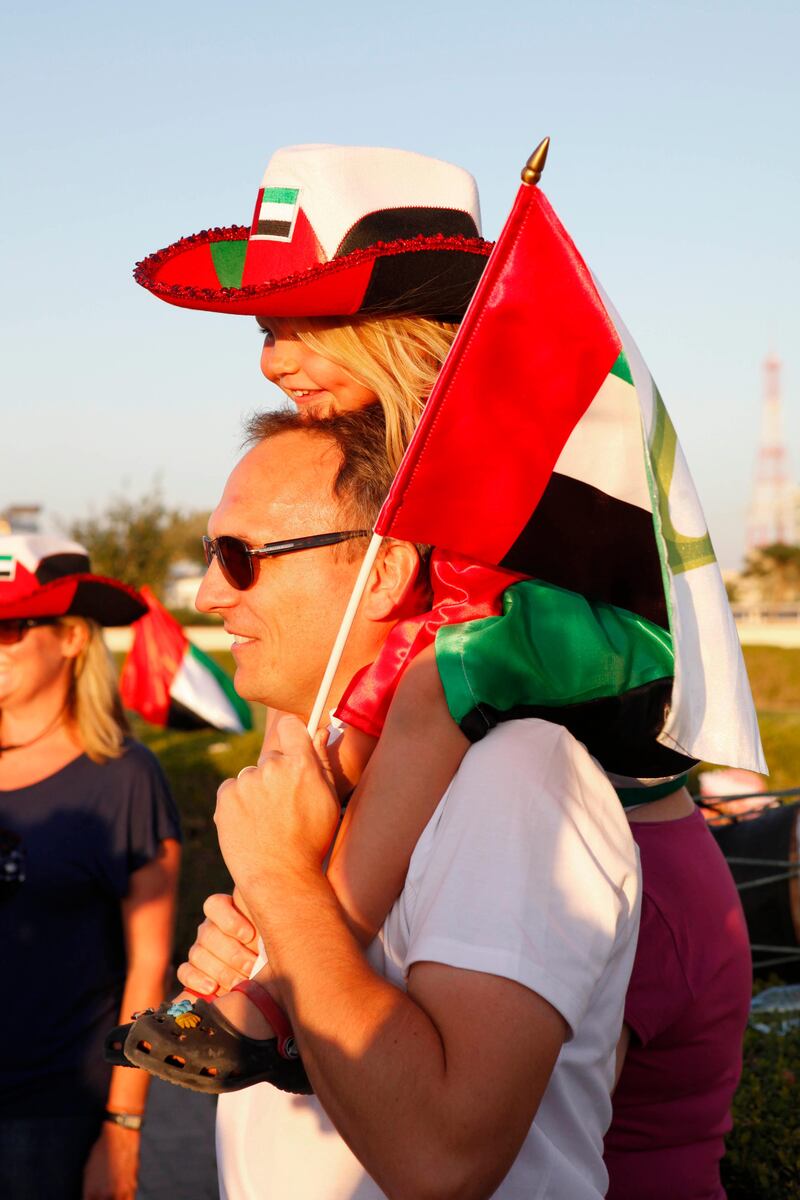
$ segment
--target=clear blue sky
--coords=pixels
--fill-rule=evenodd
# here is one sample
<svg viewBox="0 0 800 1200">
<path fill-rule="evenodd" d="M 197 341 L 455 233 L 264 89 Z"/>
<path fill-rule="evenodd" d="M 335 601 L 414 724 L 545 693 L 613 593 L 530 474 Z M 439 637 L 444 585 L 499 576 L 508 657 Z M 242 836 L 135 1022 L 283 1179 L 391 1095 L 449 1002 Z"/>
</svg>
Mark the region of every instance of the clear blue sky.
<svg viewBox="0 0 800 1200">
<path fill-rule="evenodd" d="M 127 6 L 78 2 L 15 6 L 0 30 L 3 186 L 3 470 L 0 505 L 40 500 L 53 518 L 82 515 L 124 490 L 138 496 L 159 479 L 169 502 L 188 507 L 211 507 L 237 450 L 241 415 L 265 404 L 272 392 L 257 371 L 259 338 L 250 320 L 178 310 L 159 303 L 131 281 L 131 266 L 148 252 L 209 225 L 248 222 L 263 169 L 274 147 L 310 141 L 401 146 L 458 162 L 477 175 L 487 236 L 495 236 L 515 193 L 519 167 L 545 132 L 554 139 L 543 188 L 634 334 L 661 389 L 691 463 L 723 565 L 738 562 L 759 424 L 760 362 L 771 348 L 783 358 L 786 427 L 794 469 L 800 468 L 798 300 L 798 146 L 800 9 L 795 0 L 636 3 L 610 0 L 380 3 L 366 0 L 278 5 L 143 0 Z"/>
</svg>

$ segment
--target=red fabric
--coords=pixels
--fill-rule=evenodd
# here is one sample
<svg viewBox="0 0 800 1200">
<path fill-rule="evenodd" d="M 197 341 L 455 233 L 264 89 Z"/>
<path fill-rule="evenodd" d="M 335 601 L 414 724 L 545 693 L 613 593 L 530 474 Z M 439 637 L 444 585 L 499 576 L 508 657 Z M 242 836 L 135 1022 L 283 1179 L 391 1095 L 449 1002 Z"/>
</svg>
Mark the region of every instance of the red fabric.
<svg viewBox="0 0 800 1200">
<path fill-rule="evenodd" d="M 144 606 L 141 595 L 134 589 L 117 580 L 89 573 L 74 573 L 40 585 L 35 575 L 17 562 L 14 580 L 0 582 L 0 619 L 76 614 L 90 617 L 105 625 L 118 625 L 129 624 L 141 614 Z"/>
<path fill-rule="evenodd" d="M 719 1161 L 724 1151 L 724 1134 L 731 1128 L 730 1107 L 741 1069 L 741 1044 L 749 1010 L 752 982 L 749 942 L 744 916 L 730 871 L 699 810 L 675 822 L 630 823 L 640 852 L 643 881 L 643 908 L 637 952 L 626 1002 L 625 1020 L 634 1033 L 613 1101 L 614 1115 L 605 1143 L 605 1157 L 610 1176 L 609 1200 L 725 1200 L 719 1176 Z"/>
<path fill-rule="evenodd" d="M 433 604 L 431 609 L 400 621 L 392 630 L 374 662 L 355 676 L 341 700 L 336 716 L 350 725 L 376 737 L 380 736 L 394 692 L 407 666 L 420 651 L 433 642 L 438 628 L 446 624 L 456 624 L 501 613 L 503 592 L 523 576 L 478 564 L 435 549 L 431 557 L 430 570 Z"/>
<path fill-rule="evenodd" d="M 78 576 L 71 576 L 54 580 L 47 584 L 40 585 L 35 575 L 28 571 L 21 563 L 17 563 L 14 580 L 0 583 L 0 619 L 22 617 L 59 616 L 67 614 L 76 592 Z"/>
<path fill-rule="evenodd" d="M 248 243 L 242 282 L 243 286 L 272 282 L 283 277 L 307 270 L 317 264 L 324 264 L 325 257 L 313 229 L 304 212 L 301 208 L 297 214 L 292 239 L 288 242 L 251 236 Z"/>
<path fill-rule="evenodd" d="M 157 276 L 159 284 L 167 286 L 184 282 L 187 277 L 191 279 L 194 287 L 218 290 L 220 285 L 210 249 L 211 241 L 189 246 L 182 255 L 166 259 L 160 267 Z"/>
<path fill-rule="evenodd" d="M 584 262 L 539 188 L 523 186 L 481 280 L 376 524 L 376 532 L 438 545 L 487 563 L 500 563 L 534 512 L 569 434 L 591 403 L 622 348 Z"/>
<path fill-rule="evenodd" d="M 183 660 L 188 643 L 182 627 L 161 604 L 149 588 L 145 586 L 140 590 L 150 610 L 133 625 L 134 640 L 123 666 L 120 681 L 120 694 L 126 707 L 137 712 L 150 722 L 160 726 L 166 726 L 170 705 L 170 688 Z"/>
</svg>

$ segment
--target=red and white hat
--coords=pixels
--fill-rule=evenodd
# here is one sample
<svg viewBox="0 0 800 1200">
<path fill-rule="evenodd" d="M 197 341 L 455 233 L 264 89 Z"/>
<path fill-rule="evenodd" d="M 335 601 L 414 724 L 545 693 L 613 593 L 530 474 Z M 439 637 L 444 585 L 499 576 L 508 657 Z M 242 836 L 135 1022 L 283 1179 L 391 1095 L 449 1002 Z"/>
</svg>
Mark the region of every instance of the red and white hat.
<svg viewBox="0 0 800 1200">
<path fill-rule="evenodd" d="M 147 611 L 147 604 L 136 590 L 119 581 L 92 574 L 88 554 L 80 544 L 59 537 L 40 535 L 0 535 L 0 620 L 17 618 L 77 615 L 93 619 L 102 625 L 115 626 L 131 624 Z"/>
<path fill-rule="evenodd" d="M 475 181 L 467 171 L 443 161 L 397 149 L 306 144 L 277 150 L 267 166 L 251 225 L 204 230 L 149 256 L 135 267 L 134 278 L 156 296 L 177 306 L 263 317 L 297 317 L 403 313 L 457 320 L 463 315 L 492 247 L 481 238 L 479 202 Z"/>
</svg>

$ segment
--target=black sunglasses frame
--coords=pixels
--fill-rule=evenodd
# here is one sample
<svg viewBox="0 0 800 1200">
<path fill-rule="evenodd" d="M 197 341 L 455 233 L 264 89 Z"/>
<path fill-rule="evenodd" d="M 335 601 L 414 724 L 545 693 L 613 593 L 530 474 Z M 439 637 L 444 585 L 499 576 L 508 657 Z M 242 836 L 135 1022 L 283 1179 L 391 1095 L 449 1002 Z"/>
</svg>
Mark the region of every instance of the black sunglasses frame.
<svg viewBox="0 0 800 1200">
<path fill-rule="evenodd" d="M 59 624 L 61 617 L 34 617 L 32 618 L 0 618 L 0 645 L 12 645 L 20 643 L 29 629 L 36 627 Z M 4 636 L 5 631 L 16 626 L 16 636 L 9 638 Z"/>
<path fill-rule="evenodd" d="M 348 530 L 307 536 L 263 544 L 259 547 L 250 547 L 243 539 L 225 534 L 215 539 L 203 536 L 202 541 L 207 567 L 216 558 L 225 580 L 236 590 L 246 591 L 254 584 L 256 575 L 253 559 L 276 557 L 304 550 L 332 545 L 360 537 L 372 537 L 372 530 Z M 247 577 L 231 569 L 230 561 L 225 558 L 231 551 L 238 556 L 243 556 L 238 560 L 241 567 L 247 569 Z"/>
</svg>

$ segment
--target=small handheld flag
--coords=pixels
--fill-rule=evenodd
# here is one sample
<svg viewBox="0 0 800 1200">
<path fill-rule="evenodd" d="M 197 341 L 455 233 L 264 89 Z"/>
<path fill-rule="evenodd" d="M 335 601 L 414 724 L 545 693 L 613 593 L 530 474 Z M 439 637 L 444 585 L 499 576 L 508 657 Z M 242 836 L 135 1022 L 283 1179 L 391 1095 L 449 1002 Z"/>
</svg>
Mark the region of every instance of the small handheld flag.
<svg viewBox="0 0 800 1200">
<path fill-rule="evenodd" d="M 155 725 L 177 729 L 213 728 L 239 734 L 253 727 L 250 706 L 235 692 L 232 680 L 216 662 L 188 640 L 182 626 L 160 603 L 150 589 L 145 586 L 140 590 L 150 610 L 133 625 L 134 640 L 122 669 L 120 687 L 123 704 Z"/>
</svg>

